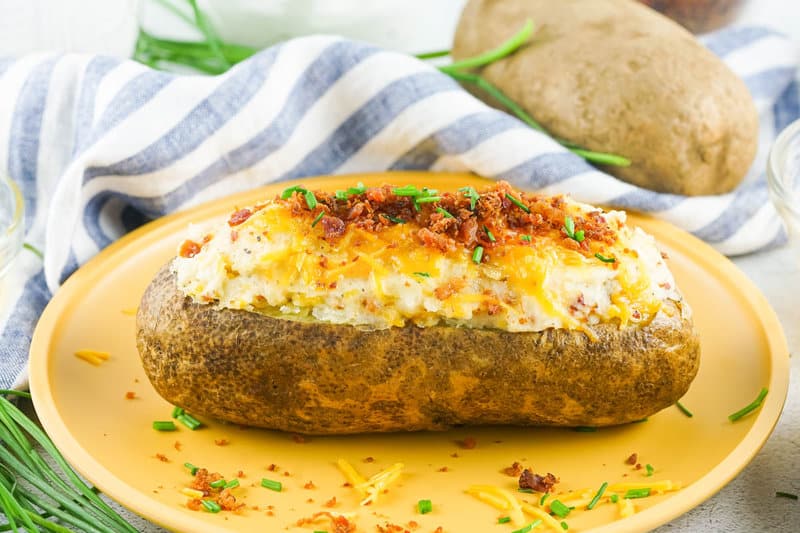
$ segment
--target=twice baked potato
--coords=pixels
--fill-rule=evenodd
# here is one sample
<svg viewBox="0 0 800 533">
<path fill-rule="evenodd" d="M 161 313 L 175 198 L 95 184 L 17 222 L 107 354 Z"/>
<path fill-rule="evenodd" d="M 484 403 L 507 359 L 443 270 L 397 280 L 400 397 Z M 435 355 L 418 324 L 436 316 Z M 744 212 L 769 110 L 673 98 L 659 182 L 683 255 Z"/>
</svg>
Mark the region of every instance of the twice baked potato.
<svg viewBox="0 0 800 533">
<path fill-rule="evenodd" d="M 651 236 L 625 225 L 625 213 L 604 211 L 560 197 L 547 197 L 514 191 L 504 182 L 482 192 L 467 186 L 454 194 L 410 187 L 353 188 L 333 193 L 290 187 L 282 196 L 233 213 L 224 227 L 194 228 L 175 259 L 166 264 L 147 288 L 137 314 L 137 344 L 145 370 L 156 390 L 168 401 L 195 413 L 241 424 L 309 434 L 323 434 L 440 429 L 463 424 L 594 426 L 618 424 L 642 419 L 673 403 L 686 392 L 699 367 L 699 345 L 687 307 Z"/>
</svg>

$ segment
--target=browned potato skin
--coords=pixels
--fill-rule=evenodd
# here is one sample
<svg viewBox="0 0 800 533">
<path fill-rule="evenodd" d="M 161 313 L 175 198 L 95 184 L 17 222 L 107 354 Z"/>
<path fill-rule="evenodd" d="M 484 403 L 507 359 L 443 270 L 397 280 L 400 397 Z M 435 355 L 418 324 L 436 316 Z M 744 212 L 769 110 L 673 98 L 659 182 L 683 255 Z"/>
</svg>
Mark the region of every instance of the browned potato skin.
<svg viewBox="0 0 800 533">
<path fill-rule="evenodd" d="M 137 344 L 148 378 L 165 399 L 194 413 L 240 424 L 308 434 L 333 434 L 444 429 L 457 425 L 508 424 L 512 425 L 603 426 L 640 420 L 674 403 L 686 392 L 699 366 L 699 343 L 690 321 L 681 319 L 680 307 L 671 302 L 674 319 L 660 313 L 650 325 L 620 330 L 611 325 L 598 326 L 599 340 L 593 343 L 584 333 L 552 329 L 537 334 L 450 327 L 407 327 L 369 332 L 352 326 L 291 321 L 240 310 L 216 309 L 209 305 L 196 304 L 177 290 L 173 273 L 165 265 L 146 290 L 137 314 Z"/>
<path fill-rule="evenodd" d="M 476 55 L 498 45 L 521 28 L 526 18 L 532 18 L 536 31 L 529 45 L 482 70 L 484 76 L 525 109 L 552 134 L 590 149 L 621 154 L 632 160 L 631 167 L 607 167 L 603 169 L 628 182 L 652 190 L 687 195 L 701 195 L 727 193 L 740 183 L 755 158 L 758 135 L 758 115 L 751 97 L 743 82 L 681 26 L 633 0 L 471 0 L 462 13 L 451 52 L 455 60 Z"/>
</svg>

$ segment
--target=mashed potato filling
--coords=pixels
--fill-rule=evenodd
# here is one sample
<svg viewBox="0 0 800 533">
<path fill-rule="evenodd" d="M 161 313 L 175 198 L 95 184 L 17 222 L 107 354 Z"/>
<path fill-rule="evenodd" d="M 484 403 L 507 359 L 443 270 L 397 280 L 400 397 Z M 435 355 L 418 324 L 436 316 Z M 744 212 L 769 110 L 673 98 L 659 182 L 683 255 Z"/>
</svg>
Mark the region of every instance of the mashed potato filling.
<svg viewBox="0 0 800 533">
<path fill-rule="evenodd" d="M 569 227 L 531 235 L 519 227 L 502 226 L 493 233 L 485 225 L 479 229 L 485 246 L 457 244 L 446 249 L 424 245 L 420 240 L 420 225 L 411 220 L 394 219 L 378 231 L 353 224 L 337 227 L 336 239 L 330 238 L 331 221 L 319 222 L 333 212 L 321 204 L 306 208 L 302 202 L 277 198 L 254 208 L 237 211 L 228 222 L 213 228 L 192 227 L 172 266 L 179 290 L 198 303 L 262 313 L 287 318 L 382 329 L 413 324 L 424 328 L 440 324 L 511 331 L 540 331 L 550 328 L 577 329 L 589 332 L 594 324 L 616 321 L 623 327 L 652 320 L 665 299 L 681 300 L 674 281 L 653 238 L 637 228 L 626 226 L 624 212 L 607 212 L 563 198 L 558 205 L 572 220 L 581 221 L 593 212 L 594 219 L 603 221 L 612 232 L 605 241 L 569 246 Z M 436 218 L 443 209 L 420 203 Z M 469 200 L 461 209 L 462 216 L 469 216 Z M 581 230 L 578 222 L 572 234 Z M 518 209 L 515 204 L 503 209 Z"/>
</svg>

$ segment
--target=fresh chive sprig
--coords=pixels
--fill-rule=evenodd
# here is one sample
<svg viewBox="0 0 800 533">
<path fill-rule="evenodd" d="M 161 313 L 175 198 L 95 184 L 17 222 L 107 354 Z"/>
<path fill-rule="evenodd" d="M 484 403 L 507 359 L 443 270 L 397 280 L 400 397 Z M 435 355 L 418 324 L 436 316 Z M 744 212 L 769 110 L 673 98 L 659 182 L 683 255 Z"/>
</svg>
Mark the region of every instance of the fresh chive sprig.
<svg viewBox="0 0 800 533">
<path fill-rule="evenodd" d="M 608 482 L 603 482 L 598 490 L 590 502 L 587 506 L 587 510 L 592 510 L 597 504 L 602 497 L 606 490 L 608 486 Z"/>
<path fill-rule="evenodd" d="M 762 388 L 758 395 L 756 399 L 749 404 L 743 408 L 728 416 L 728 417 L 731 422 L 735 422 L 754 411 L 760 407 L 764 399 L 768 393 L 768 388 Z"/>
</svg>

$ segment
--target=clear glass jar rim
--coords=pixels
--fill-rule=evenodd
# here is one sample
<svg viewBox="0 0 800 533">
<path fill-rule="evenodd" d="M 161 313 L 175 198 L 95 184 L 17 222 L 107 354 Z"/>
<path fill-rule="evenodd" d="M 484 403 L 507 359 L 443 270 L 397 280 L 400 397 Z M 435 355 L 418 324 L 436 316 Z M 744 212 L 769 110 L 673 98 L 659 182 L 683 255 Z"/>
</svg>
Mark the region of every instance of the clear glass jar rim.
<svg viewBox="0 0 800 533">
<path fill-rule="evenodd" d="M 773 195 L 782 205 L 796 216 L 800 216 L 800 206 L 795 197 L 793 181 L 792 177 L 786 175 L 785 168 L 789 154 L 790 146 L 793 140 L 798 140 L 798 149 L 800 149 L 800 120 L 796 120 L 781 131 L 770 149 L 767 167 L 767 181 L 774 194 Z"/>
<path fill-rule="evenodd" d="M 0 175 L 0 179 L 2 180 L 12 193 L 14 205 L 14 211 L 11 223 L 6 230 L 6 235 L 12 235 L 22 223 L 24 208 L 24 200 L 21 191 L 15 182 L 9 177 L 5 175 Z"/>
</svg>

